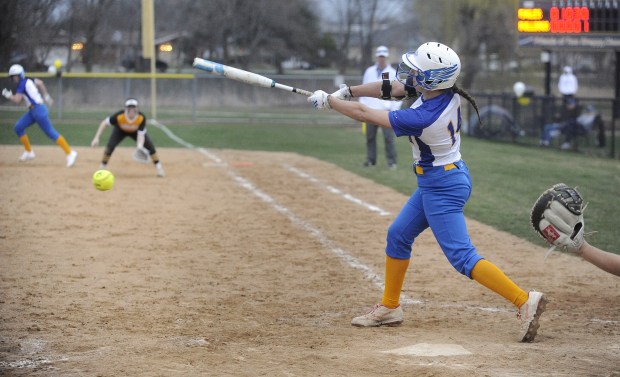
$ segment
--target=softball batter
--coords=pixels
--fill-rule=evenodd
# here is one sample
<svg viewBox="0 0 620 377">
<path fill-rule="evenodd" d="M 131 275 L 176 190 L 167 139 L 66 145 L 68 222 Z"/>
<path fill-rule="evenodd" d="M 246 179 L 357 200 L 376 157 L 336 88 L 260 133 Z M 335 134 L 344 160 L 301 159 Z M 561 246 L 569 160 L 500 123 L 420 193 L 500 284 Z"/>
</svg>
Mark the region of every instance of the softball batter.
<svg viewBox="0 0 620 377">
<path fill-rule="evenodd" d="M 381 82 L 343 88 L 330 95 L 322 91 L 316 91 L 308 100 L 318 109 L 333 109 L 357 121 L 371 123 L 387 128 L 392 128 L 397 136 L 407 136 L 412 146 L 414 162 L 413 168 L 417 177 L 418 187 L 392 223 L 387 232 L 385 287 L 382 300 L 367 313 L 352 320 L 352 325 L 361 327 L 396 326 L 403 322 L 403 312 L 399 303 L 401 290 L 410 261 L 413 244 L 418 235 L 430 227 L 436 239 L 448 260 L 457 271 L 497 293 L 514 304 L 518 310 L 517 316 L 522 322 L 519 340 L 525 342 L 533 341 L 539 326 L 539 318 L 545 307 L 546 299 L 541 292 L 532 291 L 526 292 L 509 279 L 499 268 L 479 255 L 468 234 L 463 209 L 471 193 L 472 185 L 468 169 L 460 154 L 461 97 L 467 99 L 477 111 L 477 105 L 470 95 L 454 85 L 462 68 L 458 55 L 449 47 L 437 42 L 430 42 L 422 45 L 414 52 L 405 53 L 397 71 L 397 80 L 392 82 L 391 88 L 382 88 Z M 353 97 L 402 98 L 406 96 L 415 96 L 417 91 L 420 95 L 410 108 L 392 111 L 372 109 L 357 102 L 346 102 Z"/>
<path fill-rule="evenodd" d="M 101 122 L 91 143 L 91 147 L 96 147 L 99 143 L 100 136 L 108 125 L 114 128 L 104 151 L 100 166 L 101 169 L 105 169 L 112 154 L 116 147 L 126 137 L 130 137 L 135 141 L 138 149 L 146 148 L 156 169 L 158 177 L 164 177 L 165 174 L 154 145 L 146 133 L 146 117 L 138 108 L 138 99 L 130 98 L 125 101 L 125 108 L 106 118 Z"/>
</svg>

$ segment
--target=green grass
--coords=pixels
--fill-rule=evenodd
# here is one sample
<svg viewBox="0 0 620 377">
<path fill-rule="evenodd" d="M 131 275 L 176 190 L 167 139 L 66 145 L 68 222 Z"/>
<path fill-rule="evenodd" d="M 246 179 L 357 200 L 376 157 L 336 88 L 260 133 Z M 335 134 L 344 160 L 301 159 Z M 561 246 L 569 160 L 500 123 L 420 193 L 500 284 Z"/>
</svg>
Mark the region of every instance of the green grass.
<svg viewBox="0 0 620 377">
<path fill-rule="evenodd" d="M 529 225 L 529 212 L 534 202 L 543 190 L 558 182 L 577 187 L 589 203 L 585 217 L 588 231 L 598 231 L 588 239 L 592 244 L 607 250 L 619 253 L 618 241 L 620 233 L 616 214 L 620 213 L 620 162 L 607 158 L 595 158 L 569 152 L 487 141 L 463 137 L 461 151 L 472 175 L 474 190 L 465 210 L 467 216 L 502 230 L 543 245 Z M 398 138 L 396 142 L 399 155 L 399 170 L 393 171 L 386 169 L 383 151 L 383 137 L 379 135 L 379 164 L 372 168 L 364 168 L 361 164 L 365 157 L 365 139 L 359 126 L 355 126 L 342 116 L 342 125 L 317 125 L 312 112 L 299 111 L 294 124 L 263 124 L 260 115 L 254 115 L 250 125 L 243 119 L 244 124 L 206 124 L 201 121 L 195 123 L 175 124 L 170 120 L 162 121 L 178 136 L 196 146 L 211 148 L 294 152 L 328 161 L 354 173 L 390 187 L 408 196 L 416 189 L 416 180 L 411 171 L 411 149 L 406 138 Z M 99 112 L 94 113 L 70 114 L 61 121 L 54 120 L 56 128 L 74 145 L 88 145 L 101 119 L 110 113 Z M 0 144 L 19 144 L 11 128 L 21 112 L 0 111 Z M 158 147 L 180 147 L 157 128 L 149 127 L 149 133 Z M 28 131 L 33 145 L 52 145 L 52 142 L 34 125 Z M 163 113 L 160 119 L 167 119 Z"/>
</svg>

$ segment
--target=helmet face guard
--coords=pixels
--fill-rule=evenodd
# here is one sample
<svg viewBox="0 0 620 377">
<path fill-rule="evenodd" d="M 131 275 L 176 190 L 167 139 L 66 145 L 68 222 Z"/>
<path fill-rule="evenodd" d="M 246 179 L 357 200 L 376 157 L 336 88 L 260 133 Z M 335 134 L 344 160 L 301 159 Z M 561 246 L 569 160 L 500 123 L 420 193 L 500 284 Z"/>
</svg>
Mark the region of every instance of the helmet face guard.
<svg viewBox="0 0 620 377">
<path fill-rule="evenodd" d="M 403 61 L 398 66 L 396 76 L 398 81 L 405 85 L 420 86 L 426 89 L 429 89 L 424 86 L 424 73 L 417 67 L 413 67 L 409 65 Z M 411 51 L 406 54 L 412 53 Z"/>
</svg>

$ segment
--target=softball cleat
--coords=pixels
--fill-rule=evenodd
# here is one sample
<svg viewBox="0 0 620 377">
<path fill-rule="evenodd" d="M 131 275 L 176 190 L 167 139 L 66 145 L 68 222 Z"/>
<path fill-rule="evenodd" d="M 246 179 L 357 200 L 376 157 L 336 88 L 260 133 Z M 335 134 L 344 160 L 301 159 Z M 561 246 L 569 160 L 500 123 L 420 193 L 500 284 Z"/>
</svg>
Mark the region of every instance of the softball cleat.
<svg viewBox="0 0 620 377">
<path fill-rule="evenodd" d="M 22 162 L 24 161 L 31 160 L 35 159 L 35 155 L 34 151 L 24 151 L 22 155 L 18 158 L 18 161 Z"/>
<path fill-rule="evenodd" d="M 77 157 L 78 153 L 77 152 L 72 150 L 67 156 L 66 158 L 67 160 L 67 165 L 65 165 L 69 168 L 71 167 L 75 164 Z"/>
<path fill-rule="evenodd" d="M 521 342 L 532 342 L 536 336 L 539 325 L 539 319 L 545 309 L 547 301 L 542 292 L 530 291 L 529 293 L 527 302 L 520 307 L 517 313 L 517 317 L 521 322 L 521 329 L 519 337 Z"/>
<path fill-rule="evenodd" d="M 156 165 L 157 177 L 164 177 L 165 175 L 165 173 L 163 168 L 160 163 Z"/>
<path fill-rule="evenodd" d="M 401 305 L 394 309 L 388 308 L 380 304 L 376 304 L 367 314 L 353 318 L 351 324 L 354 326 L 361 327 L 398 326 L 403 322 L 403 313 Z"/>
</svg>

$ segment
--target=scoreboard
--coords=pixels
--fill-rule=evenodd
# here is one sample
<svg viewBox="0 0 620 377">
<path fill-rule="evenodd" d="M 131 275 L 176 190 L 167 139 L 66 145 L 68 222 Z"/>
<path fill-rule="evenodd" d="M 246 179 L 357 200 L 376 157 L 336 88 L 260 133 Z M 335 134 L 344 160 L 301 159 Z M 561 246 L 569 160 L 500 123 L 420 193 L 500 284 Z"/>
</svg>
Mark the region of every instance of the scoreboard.
<svg viewBox="0 0 620 377">
<path fill-rule="evenodd" d="M 546 48 L 561 47 L 620 49 L 620 0 L 520 0 L 517 12 L 517 29 L 519 37 L 519 46 L 524 47 L 542 47 Z"/>
</svg>

